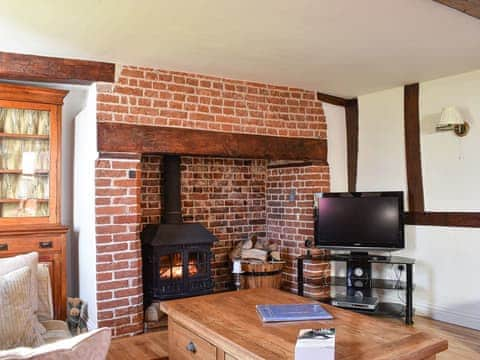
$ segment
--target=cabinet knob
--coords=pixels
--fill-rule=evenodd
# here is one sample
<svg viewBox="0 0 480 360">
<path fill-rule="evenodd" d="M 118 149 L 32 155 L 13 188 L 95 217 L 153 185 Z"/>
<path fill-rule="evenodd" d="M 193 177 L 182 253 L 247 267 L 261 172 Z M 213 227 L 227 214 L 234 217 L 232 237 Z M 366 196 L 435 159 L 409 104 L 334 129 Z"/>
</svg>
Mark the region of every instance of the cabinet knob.
<svg viewBox="0 0 480 360">
<path fill-rule="evenodd" d="M 8 244 L 0 244 L 0 251 L 7 251 L 8 249 Z"/>
<path fill-rule="evenodd" d="M 191 340 L 186 347 L 186 350 L 193 353 L 196 353 L 196 347 L 195 345 Z"/>
<path fill-rule="evenodd" d="M 53 245 L 52 241 L 41 241 L 43 242 L 39 242 L 39 246 L 41 249 L 52 248 L 53 246 Z"/>
</svg>

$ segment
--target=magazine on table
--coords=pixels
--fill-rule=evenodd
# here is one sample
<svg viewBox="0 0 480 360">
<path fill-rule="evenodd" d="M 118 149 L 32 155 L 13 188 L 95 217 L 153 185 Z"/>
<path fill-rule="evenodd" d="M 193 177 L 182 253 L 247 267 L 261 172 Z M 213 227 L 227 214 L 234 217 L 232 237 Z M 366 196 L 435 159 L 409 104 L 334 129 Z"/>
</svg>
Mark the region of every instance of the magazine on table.
<svg viewBox="0 0 480 360">
<path fill-rule="evenodd" d="M 328 312 L 318 303 L 312 303 L 310 304 L 284 304 L 262 305 L 257 305 L 256 308 L 260 317 L 263 322 L 273 322 L 296 321 L 321 320 L 326 320 L 333 319 L 333 316 Z"/>
</svg>

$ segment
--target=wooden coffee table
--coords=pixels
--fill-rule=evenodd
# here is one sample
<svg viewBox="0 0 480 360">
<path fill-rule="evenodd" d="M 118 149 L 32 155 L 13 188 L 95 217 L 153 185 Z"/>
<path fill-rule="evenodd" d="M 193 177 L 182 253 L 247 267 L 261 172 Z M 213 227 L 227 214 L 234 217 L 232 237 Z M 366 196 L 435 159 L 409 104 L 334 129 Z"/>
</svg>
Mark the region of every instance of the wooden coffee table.
<svg viewBox="0 0 480 360">
<path fill-rule="evenodd" d="M 168 314 L 169 359 L 215 359 L 219 360 L 270 359 L 293 359 L 296 340 L 299 330 L 309 328 L 332 327 L 336 328 L 336 360 L 359 360 L 396 359 L 403 360 L 436 359 L 436 354 L 449 348 L 446 341 L 419 331 L 410 326 L 384 321 L 364 315 L 322 304 L 334 317 L 334 320 L 264 324 L 258 317 L 255 305 L 263 304 L 312 303 L 311 299 L 300 297 L 293 294 L 275 289 L 251 289 L 162 302 L 160 308 Z"/>
</svg>

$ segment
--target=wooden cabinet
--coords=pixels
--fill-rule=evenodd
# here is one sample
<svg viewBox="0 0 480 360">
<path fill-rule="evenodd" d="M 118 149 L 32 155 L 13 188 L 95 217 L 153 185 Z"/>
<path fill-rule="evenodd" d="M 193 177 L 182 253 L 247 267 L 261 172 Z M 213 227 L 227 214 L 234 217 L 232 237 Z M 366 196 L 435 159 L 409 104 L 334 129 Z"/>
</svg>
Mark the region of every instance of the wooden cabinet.
<svg viewBox="0 0 480 360">
<path fill-rule="evenodd" d="M 169 359 L 193 359 L 216 360 L 217 356 L 216 355 L 217 350 L 215 346 L 188 330 L 174 322 L 169 322 L 168 326 L 169 328 Z"/>
<path fill-rule="evenodd" d="M 173 321 L 169 319 L 168 326 L 169 336 L 168 334 L 169 342 L 169 359 L 176 360 L 202 359 L 203 360 L 236 360 L 236 358 L 226 353 L 222 350 L 200 336 Z"/>
<path fill-rule="evenodd" d="M 51 272 L 55 318 L 65 319 L 66 313 L 66 234 L 68 229 L 60 224 L 61 154 L 61 116 L 63 101 L 67 91 L 8 84 L 0 84 L 0 257 L 6 257 L 34 251 L 39 253 L 40 261 L 48 263 Z"/>
</svg>

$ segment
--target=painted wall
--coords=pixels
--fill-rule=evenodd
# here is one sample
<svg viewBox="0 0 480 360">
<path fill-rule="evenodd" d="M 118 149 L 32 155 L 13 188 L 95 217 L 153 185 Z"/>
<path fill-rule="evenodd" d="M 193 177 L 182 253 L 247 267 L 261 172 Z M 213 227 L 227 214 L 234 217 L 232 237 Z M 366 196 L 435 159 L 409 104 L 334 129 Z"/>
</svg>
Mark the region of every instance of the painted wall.
<svg viewBox="0 0 480 360">
<path fill-rule="evenodd" d="M 95 162 L 97 158 L 96 115 L 96 85 L 89 87 L 84 109 L 75 117 L 75 135 L 73 191 L 72 195 L 74 200 L 73 213 L 73 236 L 78 247 L 78 270 L 76 274 L 78 283 L 78 295 L 89 304 L 89 328 L 95 328 L 97 324 L 96 293 L 96 270 L 91 261 L 85 261 L 85 259 L 96 259 L 95 224 Z"/>
<path fill-rule="evenodd" d="M 480 182 L 480 153 L 479 149 L 480 129 L 480 71 L 460 75 L 422 83 L 420 87 L 420 105 L 422 130 L 421 135 L 422 166 L 424 175 L 425 203 L 427 210 L 436 211 L 480 211 L 480 192 L 477 187 Z M 440 117 L 441 108 L 451 105 L 456 106 L 464 118 L 471 126 L 469 134 L 463 138 L 456 137 L 450 132 L 435 133 L 434 128 Z"/>
<path fill-rule="evenodd" d="M 88 90 L 86 86 L 55 84 L 47 84 L 46 87 L 68 90 L 69 92 L 65 98 L 62 110 L 62 185 L 61 223 L 70 228 L 67 237 L 67 296 L 78 296 L 78 244 L 77 239 L 73 232 L 73 186 L 74 142 L 74 125 L 77 114 L 85 107 Z"/>
<path fill-rule="evenodd" d="M 420 84 L 420 111 L 422 154 L 426 208 L 430 210 L 451 210 L 480 211 L 480 193 L 477 188 L 480 178 L 478 145 L 480 141 L 480 71 Z M 406 249 L 394 254 L 416 257 L 417 261 L 414 277 L 416 285 L 414 301 L 417 312 L 441 320 L 469 327 L 480 329 L 480 294 L 473 275 L 478 273 L 478 254 L 480 250 L 480 229 L 455 228 L 424 226 L 406 226 Z M 406 177 L 403 118 L 403 88 L 396 88 L 359 97 L 359 152 L 358 189 L 362 191 L 373 190 L 406 190 Z M 462 113 L 472 124 L 471 133 L 465 138 L 460 140 L 451 133 L 433 133 L 433 128 L 443 107 L 450 105 L 459 106 Z M 374 269 L 385 277 L 394 279 L 396 268 Z M 404 294 L 394 291 L 384 295 L 389 298 L 404 299 Z"/>
<path fill-rule="evenodd" d="M 407 190 L 405 159 L 405 152 L 403 116 L 403 87 L 398 87 L 393 89 L 383 91 L 359 97 L 359 142 L 357 187 L 358 191 L 381 190 Z"/>
<path fill-rule="evenodd" d="M 328 153 L 327 161 L 328 161 L 330 172 L 330 191 L 335 192 L 341 192 L 346 191 L 348 187 L 347 176 L 347 158 L 346 135 L 345 110 L 344 106 L 338 106 L 326 103 L 323 103 L 323 108 L 327 125 Z"/>
</svg>

